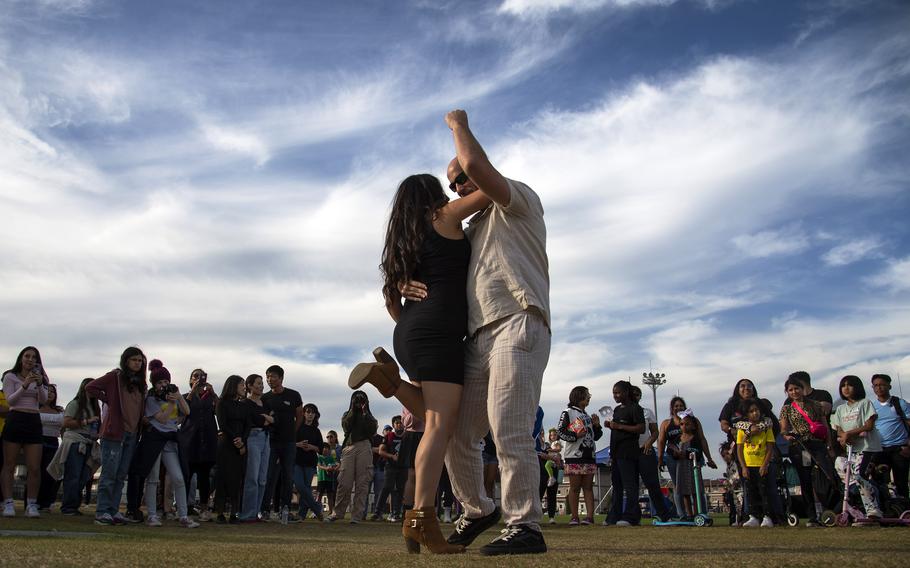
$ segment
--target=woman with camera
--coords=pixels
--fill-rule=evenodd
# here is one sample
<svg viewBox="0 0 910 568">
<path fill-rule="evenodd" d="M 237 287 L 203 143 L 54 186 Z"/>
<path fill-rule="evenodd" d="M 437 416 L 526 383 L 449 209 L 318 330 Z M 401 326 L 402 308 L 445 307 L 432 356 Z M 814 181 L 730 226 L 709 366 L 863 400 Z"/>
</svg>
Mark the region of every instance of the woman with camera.
<svg viewBox="0 0 910 568">
<path fill-rule="evenodd" d="M 189 413 L 181 427 L 178 436 L 181 452 L 187 457 L 188 469 L 186 482 L 188 503 L 195 501 L 199 513 L 198 518 L 201 522 L 210 520 L 208 503 L 211 493 L 210 472 L 216 461 L 217 445 L 217 428 L 215 420 L 215 410 L 218 400 L 218 396 L 209 382 L 205 370 L 197 368 L 193 370 L 190 376 L 191 391 L 184 396 L 189 408 Z M 199 499 L 194 501 L 194 495 L 190 495 L 191 481 L 195 474 L 197 486 Z"/>
<path fill-rule="evenodd" d="M 127 520 L 119 511 L 124 485 L 128 474 L 142 419 L 146 390 L 146 359 L 139 347 L 131 346 L 122 353 L 119 367 L 86 385 L 86 394 L 107 404 L 100 431 L 102 454 L 101 473 L 98 486 L 95 523 L 99 525 L 117 525 L 126 524 Z"/>
<path fill-rule="evenodd" d="M 145 497 L 148 514 L 147 524 L 152 527 L 161 527 L 162 523 L 157 512 L 157 495 L 160 467 L 163 463 L 174 491 L 180 525 L 186 528 L 195 528 L 200 525 L 188 517 L 185 482 L 182 470 L 177 441 L 177 434 L 180 422 L 189 412 L 189 408 L 176 385 L 171 384 L 170 372 L 156 359 L 149 363 L 150 377 L 154 389 L 145 402 L 145 416 L 148 420 L 148 427 L 143 435 L 137 465 L 138 474 L 146 479 L 145 486 Z"/>
<path fill-rule="evenodd" d="M 349 409 L 342 416 L 342 425 L 344 437 L 334 512 L 327 520 L 335 521 L 339 516 L 343 518 L 350 502 L 352 487 L 354 491 L 354 499 L 351 505 L 351 523 L 355 524 L 362 521 L 368 495 L 369 485 L 372 478 L 372 450 L 371 441 L 378 429 L 378 423 L 371 413 L 366 393 L 358 390 L 352 394 Z"/>
<path fill-rule="evenodd" d="M 2 379 L 3 389 L 9 408 L 3 433 L 3 463 L 0 479 L 2 486 L 2 494 L 6 497 L 2 513 L 4 517 L 15 517 L 14 503 L 12 498 L 13 478 L 17 458 L 21 450 L 24 452 L 27 471 L 26 505 L 25 510 L 27 517 L 36 518 L 40 517 L 37 501 L 40 479 L 40 469 L 43 446 L 43 436 L 42 425 L 39 415 L 39 406 L 47 401 L 49 379 L 44 371 L 39 351 L 35 347 L 29 346 L 20 351 L 13 368 L 5 372 Z"/>
</svg>

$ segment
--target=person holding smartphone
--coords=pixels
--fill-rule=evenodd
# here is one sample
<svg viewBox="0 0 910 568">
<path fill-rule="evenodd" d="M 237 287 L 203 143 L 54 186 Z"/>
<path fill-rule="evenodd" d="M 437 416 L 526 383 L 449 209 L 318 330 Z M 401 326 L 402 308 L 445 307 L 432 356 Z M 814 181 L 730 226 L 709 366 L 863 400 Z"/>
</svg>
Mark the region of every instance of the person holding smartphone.
<svg viewBox="0 0 910 568">
<path fill-rule="evenodd" d="M 25 508 L 26 516 L 32 518 L 40 517 L 37 501 L 40 479 L 40 469 L 43 447 L 43 433 L 39 410 L 40 405 L 47 401 L 49 381 L 44 371 L 39 351 L 34 346 L 27 346 L 19 353 L 14 367 L 3 373 L 3 391 L 10 408 L 3 433 L 3 465 L 0 474 L 0 482 L 5 499 L 2 513 L 4 517 L 16 516 L 12 497 L 13 475 L 19 453 L 24 451 L 27 473 Z"/>
<path fill-rule="evenodd" d="M 186 487 L 188 504 L 195 502 L 199 521 L 210 521 L 209 502 L 212 491 L 210 480 L 210 473 L 215 464 L 218 443 L 215 411 L 219 398 L 207 378 L 207 374 L 203 369 L 197 368 L 192 371 L 190 377 L 190 391 L 184 396 L 189 409 L 189 413 L 181 426 L 178 436 L 181 454 L 187 456 L 188 470 Z M 195 485 L 198 490 L 198 499 L 194 499 L 194 494 L 192 481 L 194 474 L 197 480 Z"/>
<path fill-rule="evenodd" d="M 351 505 L 351 523 L 355 524 L 363 520 L 363 514 L 368 494 L 369 484 L 372 477 L 372 456 L 371 439 L 378 431 L 378 423 L 371 413 L 367 394 L 359 390 L 352 393 L 349 409 L 343 414 L 341 422 L 345 437 L 344 437 L 341 463 L 338 475 L 338 484 L 334 512 L 328 519 L 334 521 L 344 516 L 349 504 Z M 354 492 L 354 499 L 351 503 L 352 488 Z"/>
</svg>

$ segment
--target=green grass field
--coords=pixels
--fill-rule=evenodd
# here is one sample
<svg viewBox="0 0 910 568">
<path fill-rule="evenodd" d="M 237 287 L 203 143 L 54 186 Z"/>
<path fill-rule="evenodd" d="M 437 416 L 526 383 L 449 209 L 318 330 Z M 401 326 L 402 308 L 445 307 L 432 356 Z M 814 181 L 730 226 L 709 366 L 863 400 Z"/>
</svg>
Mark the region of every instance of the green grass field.
<svg viewBox="0 0 910 568">
<path fill-rule="evenodd" d="M 37 520 L 22 518 L 0 519 L 0 565 L 33 568 L 41 566 L 154 566 L 160 568 L 200 566 L 322 567 L 415 566 L 432 562 L 437 566 L 476 566 L 480 565 L 561 567 L 566 566 L 622 566 L 638 568 L 649 566 L 737 566 L 761 568 L 772 566 L 905 566 L 910 546 L 910 530 L 903 528 L 872 528 L 816 529 L 796 528 L 746 529 L 718 526 L 707 528 L 661 528 L 648 526 L 625 528 L 594 526 L 568 528 L 565 517 L 557 524 L 543 527 L 550 552 L 544 555 L 488 558 L 478 555 L 477 548 L 494 537 L 497 531 L 489 530 L 462 556 L 407 555 L 398 527 L 385 522 L 323 524 L 313 520 L 286 526 L 270 523 L 254 525 L 219 525 L 208 523 L 197 529 L 181 529 L 174 522 L 155 529 L 140 525 L 105 527 L 93 525 L 90 516 L 75 518 L 52 514 Z M 18 531 L 55 531 L 55 535 L 22 534 Z M 452 525 L 443 525 L 447 534 Z"/>
</svg>

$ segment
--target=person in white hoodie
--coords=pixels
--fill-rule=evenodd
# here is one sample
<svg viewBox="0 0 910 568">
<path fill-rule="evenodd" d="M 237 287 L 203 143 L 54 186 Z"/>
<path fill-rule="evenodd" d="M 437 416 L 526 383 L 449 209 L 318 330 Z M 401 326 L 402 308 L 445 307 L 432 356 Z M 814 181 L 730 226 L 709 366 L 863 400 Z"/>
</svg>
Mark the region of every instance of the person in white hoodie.
<svg viewBox="0 0 910 568">
<path fill-rule="evenodd" d="M 603 432 L 597 415 L 590 416 L 584 411 L 591 399 L 591 395 L 587 387 L 577 386 L 570 391 L 568 408 L 561 413 L 557 428 L 559 438 L 565 442 L 562 453 L 564 464 L 564 475 L 569 478 L 570 485 L 568 496 L 568 501 L 571 515 L 570 526 L 582 524 L 588 525 L 593 524 L 594 505 L 593 496 L 593 477 L 596 472 L 595 441 L 601 438 Z M 586 518 L 580 521 L 578 508 L 580 492 L 584 488 L 584 500 L 586 508 Z"/>
</svg>

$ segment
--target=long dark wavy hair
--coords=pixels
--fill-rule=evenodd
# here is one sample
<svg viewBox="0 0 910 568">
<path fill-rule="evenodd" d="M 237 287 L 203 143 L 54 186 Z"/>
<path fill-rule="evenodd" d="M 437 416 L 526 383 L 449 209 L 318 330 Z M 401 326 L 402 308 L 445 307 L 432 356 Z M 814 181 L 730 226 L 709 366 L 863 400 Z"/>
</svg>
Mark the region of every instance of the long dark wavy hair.
<svg viewBox="0 0 910 568">
<path fill-rule="evenodd" d="M 100 417 L 101 414 L 98 400 L 87 395 L 85 391 L 85 386 L 94 379 L 91 378 L 84 378 L 80 385 L 75 399 L 77 403 L 76 420 L 82 420 L 87 419 L 91 416 L 96 416 Z M 91 409 L 91 414 L 88 413 Z"/>
<path fill-rule="evenodd" d="M 147 367 L 147 359 L 141 349 L 135 346 L 130 346 L 124 350 L 121 356 L 119 366 L 121 384 L 126 388 L 128 392 L 132 392 L 134 387 L 138 388 L 142 393 L 146 393 L 147 389 L 146 379 Z M 128 364 L 129 359 L 137 355 L 142 357 L 143 361 L 141 369 L 135 374 L 129 369 Z"/>
<path fill-rule="evenodd" d="M 426 236 L 432 229 L 433 218 L 437 210 L 444 206 L 448 201 L 441 184 L 435 176 L 428 174 L 417 174 L 405 178 L 400 184 L 393 201 L 391 213 L 388 224 L 380 269 L 383 275 L 383 295 L 388 306 L 399 295 L 399 285 L 406 282 L 412 278 L 418 265 L 420 250 Z"/>
<path fill-rule="evenodd" d="M 44 385 L 49 385 L 49 380 L 46 371 L 44 368 L 40 353 L 36 347 L 32 346 L 27 346 L 21 350 L 17 357 L 14 367 L 3 372 L 3 374 L 12 373 L 20 376 L 22 369 L 22 363 L 24 355 L 27 351 L 31 350 L 35 352 L 37 363 L 41 369 L 42 381 Z"/>
</svg>

